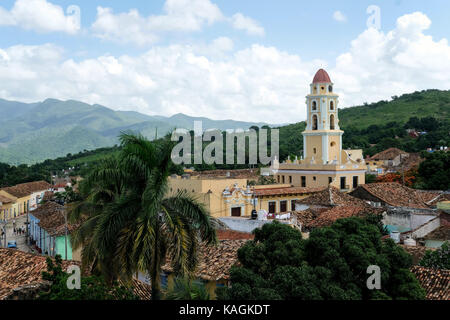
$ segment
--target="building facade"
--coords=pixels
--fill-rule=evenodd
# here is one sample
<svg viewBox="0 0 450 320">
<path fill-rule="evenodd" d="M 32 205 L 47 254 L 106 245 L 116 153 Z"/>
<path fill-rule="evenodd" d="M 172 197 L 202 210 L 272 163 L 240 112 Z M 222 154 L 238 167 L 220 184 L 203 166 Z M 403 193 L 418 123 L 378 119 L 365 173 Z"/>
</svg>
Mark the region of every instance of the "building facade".
<svg viewBox="0 0 450 320">
<path fill-rule="evenodd" d="M 272 167 L 277 171 L 275 175 L 278 183 L 285 183 L 301 187 L 326 187 L 331 185 L 343 191 L 350 191 L 360 185 L 365 183 L 365 174 L 367 167 L 363 159 L 362 150 L 342 150 L 342 136 L 344 132 L 339 128 L 338 105 L 338 96 L 333 90 L 334 85 L 325 70 L 320 69 L 316 74 L 310 86 L 310 93 L 306 96 L 307 114 L 306 127 L 303 133 L 303 155 L 300 159 L 279 163 L 275 160 Z"/>
<path fill-rule="evenodd" d="M 174 194 L 178 192 L 185 192 L 192 195 L 199 201 L 203 203 L 213 217 L 247 217 L 251 215 L 252 210 L 264 210 L 269 213 L 274 214 L 284 213 L 295 210 L 295 202 L 323 189 L 324 188 L 309 188 L 293 187 L 289 184 L 261 185 L 249 186 L 247 179 L 219 177 L 214 177 L 188 176 L 186 175 L 182 177 L 176 176 L 169 178 L 169 185 L 170 191 Z"/>
</svg>

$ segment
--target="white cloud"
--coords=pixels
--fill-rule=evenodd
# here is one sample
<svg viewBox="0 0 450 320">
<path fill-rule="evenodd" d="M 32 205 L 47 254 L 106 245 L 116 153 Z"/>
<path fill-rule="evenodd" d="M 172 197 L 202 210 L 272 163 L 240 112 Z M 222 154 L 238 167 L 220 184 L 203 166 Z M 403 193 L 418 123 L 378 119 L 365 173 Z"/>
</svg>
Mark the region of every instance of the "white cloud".
<svg viewBox="0 0 450 320">
<path fill-rule="evenodd" d="M 151 114 L 169 115 L 180 112 L 220 119 L 232 119 L 278 123 L 303 121 L 306 115 L 305 98 L 314 74 L 319 67 L 324 66 L 335 84 L 335 90 L 340 96 L 340 107 L 387 99 L 391 96 L 428 88 L 446 89 L 450 87 L 450 47 L 446 39 L 438 41 L 423 33 L 430 25 L 428 18 L 422 12 L 400 17 L 394 30 L 384 33 L 373 28 L 364 31 L 352 42 L 349 51 L 338 56 L 334 68 L 327 67 L 324 61 L 304 61 L 297 55 L 285 52 L 273 47 L 255 45 L 236 51 L 230 38 L 218 38 L 205 45 L 182 45 L 156 46 L 139 56 L 115 56 L 109 55 L 88 59 L 80 57 L 76 60 L 66 58 L 63 50 L 52 45 L 34 46 L 18 46 L 0 49 L 0 98 L 24 101 L 36 101 L 52 97 L 62 99 L 73 99 Z"/>
<path fill-rule="evenodd" d="M 76 10 L 67 15 L 66 15 L 61 7 L 53 4 L 44 0 L 17 0 L 14 4 L 13 8 L 9 11 L 1 7 L 0 8 L 0 25 L 9 26 L 17 26 L 27 30 L 33 30 L 39 32 L 64 32 L 70 34 L 76 34 L 80 29 L 79 12 Z M 71 7 L 76 9 L 76 7 Z"/>
<path fill-rule="evenodd" d="M 109 8 L 98 7 L 96 21 L 91 25 L 95 35 L 100 38 L 122 43 L 134 43 L 138 45 L 145 45 L 154 43 L 158 41 L 161 33 L 174 32 L 186 32 L 199 31 L 202 27 L 224 19 L 223 15 L 219 8 L 208 0 L 166 0 L 163 10 L 165 14 L 161 15 L 154 15 L 147 17 L 142 17 L 139 12 L 135 9 L 130 10 L 129 12 L 116 14 Z"/>
<path fill-rule="evenodd" d="M 340 11 L 335 11 L 333 14 L 333 19 L 339 22 L 346 22 L 347 20 L 346 16 Z"/>
<path fill-rule="evenodd" d="M 168 33 L 179 32 L 191 32 L 200 31 L 206 25 L 211 25 L 217 22 L 229 22 L 235 29 L 244 30 L 251 35 L 264 35 L 264 29 L 254 20 L 239 13 L 230 18 L 225 17 L 218 6 L 209 0 L 166 0 L 163 9 L 164 13 L 161 15 L 152 15 L 144 18 L 135 8 L 125 13 L 114 13 L 111 8 L 97 7 L 97 20 L 93 23 L 92 28 L 94 35 L 99 38 L 120 43 L 133 43 L 141 46 L 153 44 L 160 40 L 161 36 Z"/>
<path fill-rule="evenodd" d="M 252 35 L 263 36 L 265 33 L 264 28 L 259 25 L 256 21 L 249 17 L 244 16 L 240 13 L 236 13 L 231 17 L 232 25 L 235 29 L 242 30 L 246 30 L 247 34 Z"/>
<path fill-rule="evenodd" d="M 446 38 L 436 42 L 431 36 L 422 33 L 432 24 L 429 19 L 424 13 L 416 12 L 399 17 L 395 29 L 387 33 L 371 28 L 363 32 L 352 42 L 349 52 L 340 55 L 336 60 L 336 67 L 330 70 L 330 74 L 337 87 L 336 90 L 340 90 L 342 105 L 347 106 L 361 103 L 366 101 L 371 102 L 387 99 L 392 96 L 419 90 L 434 88 L 447 90 L 450 86 L 450 47 Z"/>
</svg>

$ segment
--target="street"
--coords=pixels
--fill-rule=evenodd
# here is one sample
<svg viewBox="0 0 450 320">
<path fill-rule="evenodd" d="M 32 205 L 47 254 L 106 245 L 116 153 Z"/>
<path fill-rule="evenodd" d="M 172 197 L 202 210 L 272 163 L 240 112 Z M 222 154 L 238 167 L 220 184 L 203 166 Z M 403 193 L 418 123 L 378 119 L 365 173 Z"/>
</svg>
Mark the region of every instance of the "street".
<svg viewBox="0 0 450 320">
<path fill-rule="evenodd" d="M 6 246 L 9 241 L 15 240 L 17 244 L 17 249 L 26 252 L 32 252 L 30 248 L 26 243 L 26 232 L 22 234 L 14 234 L 13 229 L 13 220 L 15 219 L 10 219 L 7 223 L 6 228 Z M 24 226 L 26 231 L 26 214 L 23 215 L 15 218 L 16 225 L 16 229 L 17 228 Z M 4 247 L 5 241 L 3 238 L 1 242 L 1 247 Z"/>
</svg>

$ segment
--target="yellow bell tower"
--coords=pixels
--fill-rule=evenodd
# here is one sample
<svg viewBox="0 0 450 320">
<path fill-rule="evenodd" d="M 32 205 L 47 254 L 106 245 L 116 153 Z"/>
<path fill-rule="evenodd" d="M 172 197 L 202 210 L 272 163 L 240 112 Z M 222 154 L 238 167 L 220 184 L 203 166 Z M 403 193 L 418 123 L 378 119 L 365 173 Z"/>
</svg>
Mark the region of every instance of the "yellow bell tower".
<svg viewBox="0 0 450 320">
<path fill-rule="evenodd" d="M 315 75 L 313 81 L 310 85 L 310 94 L 306 95 L 307 115 L 307 123 L 305 131 L 302 132 L 303 137 L 304 147 L 303 156 L 306 161 L 312 164 L 341 164 L 342 142 L 342 136 L 343 132 L 339 127 L 339 122 L 337 109 L 338 105 L 338 95 L 334 93 L 333 86 L 329 76 L 325 70 L 319 69 Z"/>
<path fill-rule="evenodd" d="M 288 183 L 294 186 L 312 188 L 333 186 L 345 192 L 351 191 L 360 185 L 365 183 L 365 173 L 367 169 L 363 156 L 362 149 L 342 150 L 342 139 L 343 131 L 339 128 L 338 107 L 338 95 L 334 93 L 333 84 L 329 76 L 325 70 L 321 69 L 315 75 L 313 81 L 310 85 L 310 92 L 306 97 L 307 112 L 306 127 L 302 133 L 304 145 L 303 156 L 294 160 L 288 159 L 280 163 L 275 161 L 273 168 L 278 183 L 284 184 Z"/>
</svg>

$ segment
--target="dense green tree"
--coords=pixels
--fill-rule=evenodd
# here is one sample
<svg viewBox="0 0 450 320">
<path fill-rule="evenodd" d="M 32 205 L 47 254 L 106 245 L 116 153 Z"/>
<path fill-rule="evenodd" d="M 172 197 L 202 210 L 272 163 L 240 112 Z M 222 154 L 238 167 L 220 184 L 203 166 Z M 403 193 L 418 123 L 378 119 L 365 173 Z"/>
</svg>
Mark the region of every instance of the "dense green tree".
<svg viewBox="0 0 450 320">
<path fill-rule="evenodd" d="M 450 270 L 450 244 L 447 240 L 441 247 L 434 251 L 428 250 L 426 252 L 419 264 L 425 267 L 439 269 L 443 269 Z"/>
<path fill-rule="evenodd" d="M 255 239 L 245 244 L 237 253 L 241 266 L 231 268 L 231 287 L 217 290 L 218 299 L 294 299 L 303 300 L 394 299 L 424 299 L 425 293 L 414 276 L 409 270 L 412 262 L 411 256 L 391 240 L 381 241 L 382 234 L 378 219 L 372 217 L 367 219 L 353 217 L 336 221 L 332 226 L 314 229 L 307 240 L 303 240 L 300 232 L 292 227 L 275 222 L 255 230 Z M 381 270 L 381 290 L 368 290 L 366 283 L 368 277 L 367 270 L 369 265 L 378 265 Z"/>
<path fill-rule="evenodd" d="M 441 151 L 442 152 L 424 153 L 425 159 L 419 166 L 418 172 L 419 176 L 418 178 L 419 180 L 418 185 L 422 188 L 433 190 L 446 190 L 450 189 L 450 153 Z"/>
<path fill-rule="evenodd" d="M 38 298 L 40 300 L 139 300 L 139 297 L 134 294 L 132 288 L 122 285 L 115 282 L 110 285 L 107 285 L 103 278 L 96 276 L 82 276 L 81 278 L 80 289 L 69 289 L 67 285 L 69 274 L 63 271 L 62 266 L 62 259 L 60 255 L 57 255 L 53 261 L 50 257 L 47 257 L 47 271 L 42 272 L 42 279 L 51 282 L 50 289 L 40 292 Z"/>
<path fill-rule="evenodd" d="M 83 247 L 82 255 L 83 265 L 90 266 L 104 276 L 108 282 L 117 278 L 129 279 L 139 271 L 148 273 L 152 287 L 152 299 L 160 299 L 160 281 L 161 267 L 165 262 L 167 254 L 175 272 L 185 276 L 191 275 L 197 263 L 197 251 L 200 240 L 210 245 L 216 241 L 215 230 L 209 214 L 205 207 L 190 195 L 183 193 L 174 194 L 169 191 L 168 178 L 170 172 L 172 143 L 168 138 L 158 143 L 151 142 L 141 136 L 123 133 L 120 137 L 122 149 L 117 158 L 111 158 L 104 161 L 81 182 L 80 190 L 84 200 L 73 205 L 70 216 L 71 220 L 83 220 L 82 226 L 71 236 L 74 248 Z"/>
</svg>

